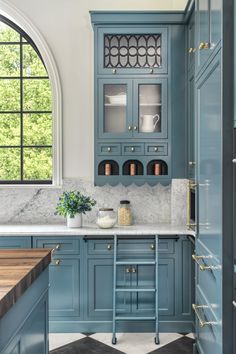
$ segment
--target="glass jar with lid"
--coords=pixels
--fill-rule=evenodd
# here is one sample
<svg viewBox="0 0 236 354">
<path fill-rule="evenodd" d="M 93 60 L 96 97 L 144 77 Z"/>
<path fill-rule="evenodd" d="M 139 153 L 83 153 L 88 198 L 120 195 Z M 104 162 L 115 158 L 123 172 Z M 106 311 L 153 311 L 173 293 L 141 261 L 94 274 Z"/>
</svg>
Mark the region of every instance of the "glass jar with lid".
<svg viewBox="0 0 236 354">
<path fill-rule="evenodd" d="M 101 208 L 98 210 L 96 224 L 101 228 L 106 229 L 113 228 L 116 223 L 116 214 L 112 208 Z"/>
<path fill-rule="evenodd" d="M 121 200 L 120 203 L 120 205 L 118 209 L 118 225 L 121 226 L 129 226 L 133 224 L 133 218 L 132 211 L 130 205 L 130 201 L 126 200 Z"/>
</svg>

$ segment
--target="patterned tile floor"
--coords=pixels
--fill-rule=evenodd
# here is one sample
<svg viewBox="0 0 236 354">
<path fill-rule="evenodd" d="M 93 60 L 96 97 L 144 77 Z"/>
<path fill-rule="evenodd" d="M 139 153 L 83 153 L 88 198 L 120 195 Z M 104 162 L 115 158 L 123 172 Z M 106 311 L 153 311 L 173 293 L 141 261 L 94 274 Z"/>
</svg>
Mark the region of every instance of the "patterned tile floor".
<svg viewBox="0 0 236 354">
<path fill-rule="evenodd" d="M 117 345 L 111 345 L 111 333 L 52 333 L 49 337 L 50 354 L 191 354 L 193 353 L 192 349 L 194 341 L 194 337 L 192 333 L 185 335 L 177 333 L 160 333 L 160 345 L 156 345 L 154 342 L 154 337 L 153 333 L 117 333 Z"/>
</svg>

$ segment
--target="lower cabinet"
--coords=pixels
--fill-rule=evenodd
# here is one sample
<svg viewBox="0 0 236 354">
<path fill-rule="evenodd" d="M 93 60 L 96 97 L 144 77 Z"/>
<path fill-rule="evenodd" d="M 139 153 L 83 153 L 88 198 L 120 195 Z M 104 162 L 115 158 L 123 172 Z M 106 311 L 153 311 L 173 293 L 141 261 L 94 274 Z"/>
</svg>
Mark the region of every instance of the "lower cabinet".
<svg viewBox="0 0 236 354">
<path fill-rule="evenodd" d="M 81 236 L 56 237 L 48 236 L 33 236 L 32 241 L 33 247 L 42 248 L 53 248 L 52 262 L 49 268 L 49 308 L 50 330 L 55 331 L 99 331 L 99 325 L 105 322 L 107 327 L 102 327 L 100 330 L 111 330 L 113 305 L 113 239 L 89 239 L 85 242 Z M 193 283 L 193 267 L 191 257 L 193 250 L 193 246 L 186 236 L 175 237 L 159 239 L 159 268 L 158 277 L 160 329 L 165 332 L 178 331 L 186 332 L 192 330 L 193 319 L 191 307 L 194 292 Z M 134 264 L 120 265 L 117 269 L 117 286 L 124 287 L 154 287 L 155 272 L 154 265 L 138 265 Z M 155 294 L 148 292 L 117 292 L 117 312 L 127 314 L 136 314 L 140 316 L 153 313 L 155 309 Z M 125 239 L 120 242 L 120 251 L 125 260 L 130 257 L 153 258 L 155 250 L 152 237 L 151 238 L 135 240 Z M 5 237 L 0 237 L 0 248 L 26 245 L 28 241 L 19 238 Z"/>
<path fill-rule="evenodd" d="M 31 237 L 24 236 L 22 237 L 17 236 L 3 237 L 4 236 L 0 237 L 0 249 L 10 249 L 27 248 L 31 248 Z"/>
</svg>

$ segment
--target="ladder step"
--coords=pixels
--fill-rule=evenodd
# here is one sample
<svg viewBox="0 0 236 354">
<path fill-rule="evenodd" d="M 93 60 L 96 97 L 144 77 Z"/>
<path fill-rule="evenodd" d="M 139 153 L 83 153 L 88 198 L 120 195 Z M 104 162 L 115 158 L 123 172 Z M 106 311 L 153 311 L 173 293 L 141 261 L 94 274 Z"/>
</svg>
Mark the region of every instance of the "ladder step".
<svg viewBox="0 0 236 354">
<path fill-rule="evenodd" d="M 131 264 L 140 265 L 154 265 L 156 264 L 155 260 L 142 260 L 134 259 L 132 260 L 120 260 L 116 261 L 115 265 L 133 265 Z"/>
<path fill-rule="evenodd" d="M 154 292 L 157 290 L 154 288 L 134 288 L 136 287 L 132 288 L 118 287 L 114 290 L 117 292 Z"/>
<path fill-rule="evenodd" d="M 129 321 L 138 320 L 156 320 L 156 317 L 154 316 L 116 316 L 115 319 L 118 320 L 131 320 Z"/>
</svg>

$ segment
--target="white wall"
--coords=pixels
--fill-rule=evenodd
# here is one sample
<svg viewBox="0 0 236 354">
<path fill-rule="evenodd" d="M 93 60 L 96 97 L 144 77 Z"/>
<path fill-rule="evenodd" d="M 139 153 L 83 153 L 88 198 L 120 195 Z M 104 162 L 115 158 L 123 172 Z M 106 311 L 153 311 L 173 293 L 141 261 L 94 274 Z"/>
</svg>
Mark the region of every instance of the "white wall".
<svg viewBox="0 0 236 354">
<path fill-rule="evenodd" d="M 74 178 L 81 177 L 89 179 L 93 179 L 93 31 L 90 23 L 89 10 L 174 10 L 182 10 L 185 6 L 187 0 L 121 0 L 117 1 L 105 0 L 8 0 L 8 2 L 14 5 L 26 15 L 40 31 L 46 40 L 50 47 L 57 63 L 61 79 L 63 98 L 63 178 Z"/>
</svg>

